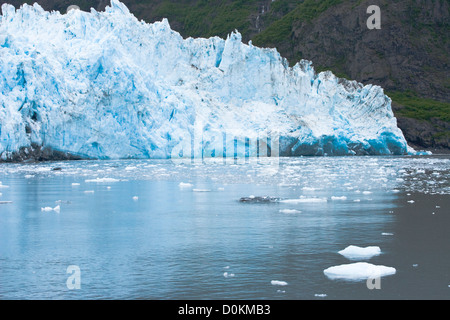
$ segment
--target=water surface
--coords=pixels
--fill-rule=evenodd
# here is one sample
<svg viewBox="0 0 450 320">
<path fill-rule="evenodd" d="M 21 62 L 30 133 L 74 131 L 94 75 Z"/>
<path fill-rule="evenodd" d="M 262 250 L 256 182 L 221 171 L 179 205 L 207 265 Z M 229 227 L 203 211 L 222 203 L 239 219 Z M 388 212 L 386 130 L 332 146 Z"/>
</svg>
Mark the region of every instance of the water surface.
<svg viewBox="0 0 450 320">
<path fill-rule="evenodd" d="M 424 156 L 420 157 L 361 157 L 281 158 L 279 162 L 225 164 L 219 161 L 206 161 L 202 163 L 175 163 L 169 160 L 85 161 L 29 164 L 0 164 L 0 175 L 0 298 L 5 299 L 450 299 L 450 245 L 449 184 L 450 161 L 449 156 Z M 368 290 L 365 281 L 329 280 L 322 271 L 328 267 L 353 262 L 337 253 L 349 245 L 381 247 L 382 254 L 364 261 L 396 268 L 396 275 L 381 278 L 381 289 Z M 71 290 L 67 286 L 67 267 L 72 265 L 80 267 L 81 289 Z M 266 203 L 240 202 L 241 197 L 268 196 L 281 201 Z M 284 281 L 286 286 L 271 285 L 271 280 Z M 41 211 L 46 207 L 54 208 L 59 205 L 60 211 Z"/>
</svg>

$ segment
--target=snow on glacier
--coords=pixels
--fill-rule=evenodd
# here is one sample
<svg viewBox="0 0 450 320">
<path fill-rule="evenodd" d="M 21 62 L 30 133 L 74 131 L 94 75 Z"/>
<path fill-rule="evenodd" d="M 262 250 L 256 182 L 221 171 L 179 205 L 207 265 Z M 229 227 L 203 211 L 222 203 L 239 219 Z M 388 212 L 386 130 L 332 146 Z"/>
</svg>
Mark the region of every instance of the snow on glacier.
<svg viewBox="0 0 450 320">
<path fill-rule="evenodd" d="M 262 48 L 243 43 L 240 33 L 234 31 L 226 38 L 185 38 L 171 29 L 166 19 L 150 24 L 140 21 L 118 0 L 112 0 L 105 12 L 72 10 L 65 14 L 44 11 L 38 4 L 24 5 L 18 9 L 4 3 L 0 21 L 0 153 L 4 161 L 21 151 L 26 158 L 37 146 L 89 158 L 107 159 L 126 158 L 215 157 L 235 151 L 233 156 L 255 156 L 258 149 L 254 141 L 270 139 L 279 141 L 280 156 L 297 155 L 403 154 L 411 152 L 391 110 L 391 101 L 380 87 L 337 78 L 330 72 L 315 73 L 311 62 L 302 60 L 293 67 L 274 49 Z M 230 139 L 236 148 L 229 147 Z"/>
</svg>

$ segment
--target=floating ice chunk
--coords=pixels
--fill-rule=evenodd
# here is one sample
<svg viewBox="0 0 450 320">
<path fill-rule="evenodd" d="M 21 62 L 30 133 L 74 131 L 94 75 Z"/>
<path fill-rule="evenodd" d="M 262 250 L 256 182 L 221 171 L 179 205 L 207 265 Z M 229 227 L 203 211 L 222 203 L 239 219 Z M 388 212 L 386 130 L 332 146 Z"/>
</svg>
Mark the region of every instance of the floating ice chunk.
<svg viewBox="0 0 450 320">
<path fill-rule="evenodd" d="M 290 214 L 301 213 L 301 211 L 293 209 L 282 209 L 278 211 L 281 213 Z"/>
<path fill-rule="evenodd" d="M 34 177 L 34 175 L 25 175 L 24 177 L 25 179 L 29 179 Z"/>
<path fill-rule="evenodd" d="M 303 187 L 302 190 L 305 191 L 314 191 L 317 189 L 313 187 Z"/>
<path fill-rule="evenodd" d="M 401 190 L 393 189 L 392 192 L 395 193 L 399 193 L 400 191 Z"/>
<path fill-rule="evenodd" d="M 84 193 L 88 194 L 92 194 L 96 192 L 93 190 L 87 190 L 85 191 L 84 192 Z"/>
<path fill-rule="evenodd" d="M 190 183 L 186 183 L 180 182 L 179 184 L 179 188 L 185 189 L 186 188 L 192 188 L 193 186 L 194 185 Z"/>
<path fill-rule="evenodd" d="M 135 201 L 138 201 L 139 197 L 138 199 L 138 196 L 133 196 L 133 198 L 131 198 Z"/>
<path fill-rule="evenodd" d="M 365 248 L 352 245 L 349 246 L 343 250 L 339 251 L 338 253 L 351 260 L 369 259 L 373 257 L 381 254 L 381 249 L 377 246 L 373 246 L 365 247 Z"/>
<path fill-rule="evenodd" d="M 9 186 L 7 185 L 0 184 L 0 189 L 3 188 L 9 188 Z"/>
<path fill-rule="evenodd" d="M 191 191 L 196 192 L 211 192 L 211 190 L 209 189 L 194 189 Z"/>
<path fill-rule="evenodd" d="M 363 191 L 362 193 L 366 195 L 372 194 L 372 192 L 370 191 Z"/>
<path fill-rule="evenodd" d="M 84 181 L 87 183 L 111 183 L 120 181 L 120 180 L 112 178 L 98 178 L 94 179 L 90 179 Z"/>
<path fill-rule="evenodd" d="M 395 234 L 391 233 L 389 233 L 383 232 L 385 233 L 381 233 L 381 235 L 386 236 L 392 236 Z"/>
<path fill-rule="evenodd" d="M 284 281 L 272 280 L 271 283 L 273 285 L 281 286 L 285 286 L 289 284 L 288 283 Z"/>
<path fill-rule="evenodd" d="M 360 199 L 357 199 L 353 200 L 353 202 L 361 202 L 361 200 Z"/>
<path fill-rule="evenodd" d="M 333 196 L 332 195 L 331 200 L 347 200 L 347 197 L 345 196 L 340 196 L 342 197 L 337 196 Z"/>
<path fill-rule="evenodd" d="M 230 277 L 234 277 L 235 275 L 236 274 L 225 272 L 224 272 L 223 276 L 226 278 Z"/>
<path fill-rule="evenodd" d="M 43 207 L 42 206 L 41 211 L 46 212 L 54 211 L 58 213 L 60 212 L 60 207 L 58 204 L 57 206 L 53 208 L 51 207 Z"/>
<path fill-rule="evenodd" d="M 396 273 L 396 269 L 392 267 L 389 267 L 381 265 L 375 265 L 365 262 L 356 262 L 358 263 L 347 264 L 335 266 L 328 268 L 324 270 L 324 274 L 329 278 L 333 280 L 336 279 L 351 280 L 356 281 L 365 280 L 371 278 L 375 278 L 392 275 Z"/>
<path fill-rule="evenodd" d="M 297 204 L 300 203 L 314 203 L 327 202 L 327 199 L 321 198 L 301 198 L 297 199 L 290 199 L 280 200 L 281 203 Z"/>
<path fill-rule="evenodd" d="M 327 297 L 327 294 L 316 294 L 313 296 L 322 298 Z"/>
<path fill-rule="evenodd" d="M 73 183 L 70 185 L 75 186 L 80 186 L 80 183 Z"/>
<path fill-rule="evenodd" d="M 408 201 L 407 202 L 412 204 L 416 202 L 414 200 L 410 200 Z"/>
</svg>

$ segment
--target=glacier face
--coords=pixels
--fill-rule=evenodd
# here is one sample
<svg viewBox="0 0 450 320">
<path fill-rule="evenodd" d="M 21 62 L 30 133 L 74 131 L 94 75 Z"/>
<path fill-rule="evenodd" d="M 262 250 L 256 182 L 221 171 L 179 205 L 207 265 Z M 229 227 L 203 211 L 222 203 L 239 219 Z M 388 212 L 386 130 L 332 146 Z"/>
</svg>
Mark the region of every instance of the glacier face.
<svg viewBox="0 0 450 320">
<path fill-rule="evenodd" d="M 3 5 L 0 27 L 0 153 L 3 160 L 11 159 L 20 152 L 26 156 L 36 146 L 89 158 L 109 159 L 124 158 L 164 158 L 184 156 L 219 156 L 230 137 L 243 144 L 259 139 L 278 139 L 280 155 L 406 154 L 410 150 L 391 110 L 391 102 L 380 87 L 337 78 L 330 72 L 315 73 L 310 61 L 302 60 L 291 68 L 275 49 L 260 48 L 242 42 L 239 32 L 231 33 L 228 38 L 186 39 L 171 29 L 167 20 L 150 24 L 137 20 L 119 0 L 112 0 L 105 12 L 72 10 L 65 14 L 44 11 L 38 4 L 25 5 L 16 10 L 12 5 Z M 247 143 L 247 155 L 252 155 L 257 149 L 252 143 Z M 242 157 L 244 151 L 234 154 Z"/>
</svg>

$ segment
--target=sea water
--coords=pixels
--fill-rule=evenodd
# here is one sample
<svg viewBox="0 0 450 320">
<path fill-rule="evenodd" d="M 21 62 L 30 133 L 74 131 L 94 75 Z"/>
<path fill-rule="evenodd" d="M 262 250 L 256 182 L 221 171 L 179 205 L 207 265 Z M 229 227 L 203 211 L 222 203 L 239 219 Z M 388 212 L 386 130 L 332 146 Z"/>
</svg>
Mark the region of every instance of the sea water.
<svg viewBox="0 0 450 320">
<path fill-rule="evenodd" d="M 317 157 L 279 158 L 274 162 L 209 160 L 189 162 L 165 160 L 76 161 L 20 164 L 0 164 L 0 299 L 450 299 L 450 156 L 399 157 Z M 363 262 L 395 268 L 395 274 L 379 278 L 376 287 L 363 280 L 331 279 L 324 272 L 328 267 Z M 361 247 L 378 246 L 381 251 L 378 255 L 353 262 L 338 252 L 351 245 Z"/>
</svg>

